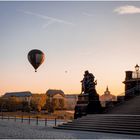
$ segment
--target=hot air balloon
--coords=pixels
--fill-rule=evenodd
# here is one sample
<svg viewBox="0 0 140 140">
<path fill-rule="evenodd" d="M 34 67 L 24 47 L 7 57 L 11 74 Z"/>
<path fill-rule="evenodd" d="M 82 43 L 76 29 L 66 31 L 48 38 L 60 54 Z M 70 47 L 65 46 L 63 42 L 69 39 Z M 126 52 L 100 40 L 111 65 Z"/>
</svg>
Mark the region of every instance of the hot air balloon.
<svg viewBox="0 0 140 140">
<path fill-rule="evenodd" d="M 42 64 L 45 58 L 45 56 L 43 52 L 40 50 L 35 49 L 31 50 L 28 54 L 28 59 L 31 65 L 34 67 L 35 71 L 36 72 L 37 72 L 37 68 Z"/>
</svg>

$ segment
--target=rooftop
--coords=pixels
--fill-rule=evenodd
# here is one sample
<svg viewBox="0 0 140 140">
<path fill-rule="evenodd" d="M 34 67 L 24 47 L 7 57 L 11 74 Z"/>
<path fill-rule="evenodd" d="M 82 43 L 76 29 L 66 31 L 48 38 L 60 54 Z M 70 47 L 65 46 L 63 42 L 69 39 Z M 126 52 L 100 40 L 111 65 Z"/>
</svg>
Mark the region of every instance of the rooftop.
<svg viewBox="0 0 140 140">
<path fill-rule="evenodd" d="M 53 96 L 57 94 L 59 94 L 63 96 L 65 96 L 64 92 L 62 90 L 50 89 L 45 93 L 48 95 Z"/>
<path fill-rule="evenodd" d="M 29 91 L 24 91 L 20 92 L 8 92 L 4 94 L 4 97 L 23 97 L 32 96 L 32 93 Z"/>
</svg>

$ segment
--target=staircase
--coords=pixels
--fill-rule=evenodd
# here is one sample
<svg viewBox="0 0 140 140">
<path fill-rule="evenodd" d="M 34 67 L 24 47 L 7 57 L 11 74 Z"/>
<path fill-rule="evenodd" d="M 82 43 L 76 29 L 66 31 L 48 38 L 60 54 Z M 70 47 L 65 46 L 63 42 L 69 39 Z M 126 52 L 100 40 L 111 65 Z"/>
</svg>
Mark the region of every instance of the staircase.
<svg viewBox="0 0 140 140">
<path fill-rule="evenodd" d="M 111 110 L 108 112 L 106 113 L 109 114 L 127 114 L 136 115 L 140 115 L 140 96 L 136 96 L 131 99 L 124 101 L 123 104 L 121 104 L 117 106 L 116 106 Z"/>
<path fill-rule="evenodd" d="M 59 125 L 56 127 L 54 128 L 60 129 L 77 130 L 89 131 L 100 132 L 117 133 L 125 134 L 129 134 L 140 135 L 140 115 L 119 115 L 115 114 L 111 115 L 105 115 L 91 114 L 93 115 L 88 115 L 81 118 L 75 120 L 71 122 L 65 123 L 63 125 Z"/>
<path fill-rule="evenodd" d="M 124 101 L 124 103 L 120 105 L 115 107 L 106 114 L 93 114 L 85 116 L 81 117 L 83 118 L 76 119 L 71 122 L 65 123 L 54 128 L 60 129 L 77 130 L 85 131 L 102 132 L 114 133 L 127 134 L 140 135 L 140 96 L 137 96 L 127 101 Z"/>
</svg>

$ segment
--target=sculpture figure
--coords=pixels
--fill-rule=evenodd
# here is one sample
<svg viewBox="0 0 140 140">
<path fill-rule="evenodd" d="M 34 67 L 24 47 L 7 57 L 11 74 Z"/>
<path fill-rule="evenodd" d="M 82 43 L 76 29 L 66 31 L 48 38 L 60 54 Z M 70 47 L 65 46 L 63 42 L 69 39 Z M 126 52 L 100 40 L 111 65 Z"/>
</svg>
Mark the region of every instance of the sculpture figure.
<svg viewBox="0 0 140 140">
<path fill-rule="evenodd" d="M 81 93 L 89 93 L 93 92 L 94 88 L 95 90 L 95 85 L 97 85 L 97 80 L 94 81 L 94 77 L 95 78 L 93 74 L 88 72 L 89 71 L 85 71 L 84 77 L 82 81 L 81 80 L 82 86 Z"/>
<path fill-rule="evenodd" d="M 96 89 L 95 87 L 97 84 L 97 80 L 94 80 L 94 75 L 87 70 L 86 70 L 84 74 L 84 77 L 82 81 L 81 82 L 82 86 L 81 93 L 78 97 L 77 105 L 75 106 L 75 110 L 74 117 L 75 119 L 82 116 L 89 114 L 95 114 L 100 113 L 102 112 L 102 108 L 99 100 L 99 96 L 97 92 L 96 93 Z"/>
</svg>

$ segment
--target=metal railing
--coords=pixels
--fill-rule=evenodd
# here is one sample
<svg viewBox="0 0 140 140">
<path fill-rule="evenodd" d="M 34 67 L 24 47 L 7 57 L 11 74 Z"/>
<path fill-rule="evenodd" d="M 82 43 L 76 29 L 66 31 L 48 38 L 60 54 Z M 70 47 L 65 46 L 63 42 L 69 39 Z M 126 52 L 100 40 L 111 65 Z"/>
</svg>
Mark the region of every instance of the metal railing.
<svg viewBox="0 0 140 140">
<path fill-rule="evenodd" d="M 31 118 L 31 116 L 29 116 L 25 118 L 24 116 L 19 116 L 21 117 L 17 116 L 12 116 L 4 115 L 3 112 L 0 116 L 0 119 L 3 120 L 12 121 L 16 122 L 21 123 L 32 125 L 41 126 L 46 126 L 53 127 L 58 125 L 61 124 L 68 122 L 69 121 L 57 119 L 56 118 L 52 119 L 44 118 L 39 118 L 38 116 L 34 118 Z"/>
</svg>

